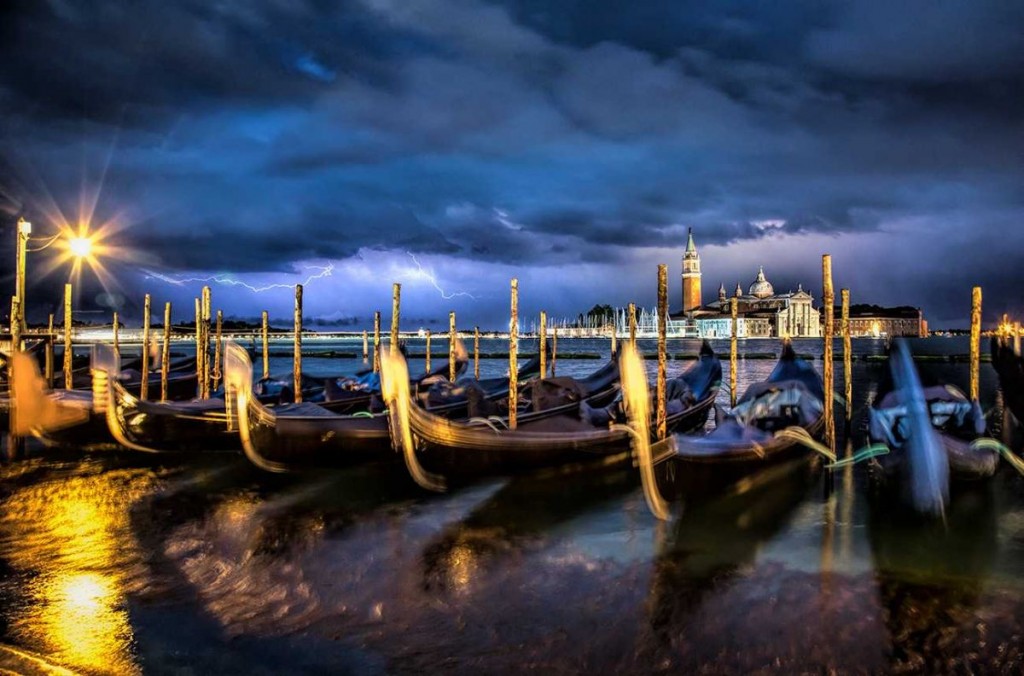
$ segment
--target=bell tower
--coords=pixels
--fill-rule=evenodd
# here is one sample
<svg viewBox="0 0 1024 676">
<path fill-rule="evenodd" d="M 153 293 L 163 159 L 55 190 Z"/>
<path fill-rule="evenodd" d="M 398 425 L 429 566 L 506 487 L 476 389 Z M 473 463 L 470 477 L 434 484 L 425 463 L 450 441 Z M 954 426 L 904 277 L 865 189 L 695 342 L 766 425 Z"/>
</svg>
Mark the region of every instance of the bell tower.
<svg viewBox="0 0 1024 676">
<path fill-rule="evenodd" d="M 688 312 L 700 308 L 702 303 L 700 259 L 692 234 L 692 227 L 688 232 L 688 239 L 682 262 L 682 285 L 683 311 Z"/>
</svg>

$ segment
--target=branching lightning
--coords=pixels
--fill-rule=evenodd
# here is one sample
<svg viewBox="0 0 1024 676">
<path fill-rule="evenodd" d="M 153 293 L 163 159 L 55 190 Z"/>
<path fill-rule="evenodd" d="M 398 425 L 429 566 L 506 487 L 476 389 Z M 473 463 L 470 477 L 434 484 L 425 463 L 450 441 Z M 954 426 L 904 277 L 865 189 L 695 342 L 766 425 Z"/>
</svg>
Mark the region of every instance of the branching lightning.
<svg viewBox="0 0 1024 676">
<path fill-rule="evenodd" d="M 475 300 L 477 297 L 467 292 L 456 292 L 448 293 L 440 286 L 433 271 L 425 269 L 413 253 L 406 251 L 408 255 L 416 265 L 420 274 L 431 283 L 434 288 L 441 294 L 442 299 L 446 300 L 458 297 L 465 297 Z"/>
<path fill-rule="evenodd" d="M 277 283 L 260 286 L 255 286 L 226 275 L 213 275 L 205 277 L 176 278 L 153 271 L 145 270 L 147 276 L 173 285 L 180 286 L 191 283 L 212 283 L 224 285 L 241 287 L 256 293 L 260 293 L 277 289 L 293 289 L 295 285 L 288 283 Z M 310 275 L 301 283 L 305 286 L 315 280 L 331 276 L 335 268 L 334 263 L 329 263 L 325 266 L 303 266 L 307 270 L 318 270 L 319 272 Z"/>
</svg>

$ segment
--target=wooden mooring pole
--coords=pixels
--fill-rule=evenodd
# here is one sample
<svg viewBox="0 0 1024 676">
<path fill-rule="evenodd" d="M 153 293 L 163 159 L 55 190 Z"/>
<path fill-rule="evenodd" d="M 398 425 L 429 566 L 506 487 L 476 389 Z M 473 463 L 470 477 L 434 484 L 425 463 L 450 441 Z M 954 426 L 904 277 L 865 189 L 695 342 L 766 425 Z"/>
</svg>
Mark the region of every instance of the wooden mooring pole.
<svg viewBox="0 0 1024 676">
<path fill-rule="evenodd" d="M 1021 352 L 1021 322 L 1017 321 L 1014 325 L 1014 336 L 1013 345 L 1014 353 L 1019 356 Z"/>
<path fill-rule="evenodd" d="M 657 289 L 658 299 L 657 351 L 656 412 L 656 435 L 658 440 L 664 439 L 667 435 L 667 404 L 666 399 L 667 377 L 667 343 L 666 339 L 668 308 L 667 264 L 658 264 L 658 285 Z"/>
<path fill-rule="evenodd" d="M 223 345 L 222 331 L 223 327 L 223 311 L 219 309 L 216 313 L 216 319 L 214 349 L 213 382 L 213 389 L 216 391 L 220 386 L 222 379 Z"/>
<path fill-rule="evenodd" d="M 48 326 L 47 331 L 48 335 L 45 354 L 45 380 L 48 388 L 53 388 L 54 382 L 54 341 L 56 337 L 54 331 L 54 316 L 51 312 L 48 316 Z"/>
<path fill-rule="evenodd" d="M 552 348 L 551 353 L 550 376 L 554 378 L 556 374 L 557 356 L 558 328 L 557 325 L 552 327 Z"/>
<path fill-rule="evenodd" d="M 117 311 L 113 312 L 112 329 L 112 335 L 113 349 L 115 354 L 120 358 L 119 337 L 119 313 Z"/>
<path fill-rule="evenodd" d="M 823 354 L 824 390 L 825 398 L 824 405 L 825 443 L 834 454 L 836 448 L 836 434 L 833 403 L 834 381 L 834 348 L 833 344 L 834 334 L 834 291 L 833 287 L 831 258 L 830 254 L 824 254 L 822 258 L 823 300 L 825 324 L 824 331 L 824 349 Z"/>
<path fill-rule="evenodd" d="M 269 358 L 269 318 L 268 311 L 264 310 L 261 314 L 261 330 L 262 372 L 262 378 L 269 378 L 270 373 Z"/>
<path fill-rule="evenodd" d="M 518 389 L 518 369 L 517 356 L 518 344 L 518 279 L 514 278 L 511 281 L 511 297 L 509 343 L 509 396 L 508 401 L 509 429 L 515 430 L 517 423 Z"/>
<path fill-rule="evenodd" d="M 295 288 L 294 323 L 294 351 L 293 355 L 294 393 L 294 400 L 297 404 L 302 402 L 302 320 L 303 286 L 299 283 Z"/>
<path fill-rule="evenodd" d="M 970 400 L 978 400 L 980 395 L 980 344 L 982 309 L 982 290 L 981 286 L 974 286 L 972 292 L 971 326 L 970 333 Z"/>
<path fill-rule="evenodd" d="M 202 382 L 201 386 L 202 390 L 202 398 L 207 400 L 210 396 L 210 382 L 211 370 L 209 349 L 210 337 L 211 309 L 211 290 L 209 286 L 203 286 L 202 291 L 201 326 L 201 335 L 203 359 Z"/>
<path fill-rule="evenodd" d="M 72 285 L 66 283 L 64 297 L 64 324 L 63 328 L 64 338 L 63 370 L 65 383 L 65 388 L 69 390 L 73 388 L 73 376 L 72 365 L 73 357 L 72 334 Z"/>
<path fill-rule="evenodd" d="M 373 354 L 373 373 L 379 373 L 381 368 L 380 345 L 381 319 L 381 313 L 377 310 L 374 314 Z"/>
<path fill-rule="evenodd" d="M 390 343 L 389 348 L 392 350 L 399 350 L 399 333 L 400 311 L 400 305 L 401 285 L 397 283 L 393 283 L 393 296 L 392 317 L 390 331 Z"/>
<path fill-rule="evenodd" d="M 474 330 L 474 378 L 479 380 L 480 376 L 479 365 L 479 351 L 480 331 L 477 325 Z"/>
<path fill-rule="evenodd" d="M 363 362 L 364 364 L 368 363 L 369 359 L 368 342 L 368 333 L 365 329 L 362 334 L 363 344 Z"/>
<path fill-rule="evenodd" d="M 634 350 L 636 349 L 636 331 L 637 327 L 636 322 L 636 308 L 635 303 L 628 303 L 629 341 Z"/>
<path fill-rule="evenodd" d="M 196 363 L 197 385 L 197 398 L 204 398 L 203 385 L 203 380 L 204 370 L 202 362 L 202 311 L 201 300 L 198 296 L 194 298 L 195 328 L 195 341 Z"/>
<path fill-rule="evenodd" d="M 738 334 L 738 299 L 734 296 L 730 301 L 731 311 L 731 328 L 730 351 L 730 406 L 735 407 L 737 402 L 738 374 L 738 348 L 737 344 Z"/>
<path fill-rule="evenodd" d="M 847 434 L 849 434 L 849 426 L 852 420 L 853 411 L 852 370 L 852 343 L 849 316 L 850 308 L 850 291 L 846 288 L 842 288 L 841 293 L 842 310 L 841 315 L 841 329 L 843 340 L 844 366 L 844 383 L 845 417 L 847 428 Z"/>
<path fill-rule="evenodd" d="M 171 302 L 166 302 L 164 310 L 164 320 L 162 341 L 161 364 L 161 401 L 165 401 L 168 399 L 170 356 L 170 348 L 172 327 L 171 326 L 172 306 Z"/>
<path fill-rule="evenodd" d="M 141 367 L 140 399 L 144 400 L 148 399 L 149 393 L 150 351 L 151 305 L 151 298 L 150 294 L 144 294 L 143 321 L 143 331 L 142 344 Z"/>
<path fill-rule="evenodd" d="M 540 311 L 539 343 L 540 375 L 541 379 L 546 378 L 547 354 L 546 356 L 547 342 L 547 334 L 546 330 L 547 318 L 546 311 Z"/>
<path fill-rule="evenodd" d="M 431 339 L 432 335 L 430 329 L 427 329 L 425 339 L 426 337 L 426 343 L 425 368 L 425 372 L 429 373 L 431 366 Z"/>
<path fill-rule="evenodd" d="M 454 382 L 457 376 L 456 353 L 456 345 L 458 338 L 456 324 L 456 313 L 450 310 L 449 317 L 449 378 L 450 382 Z"/>
</svg>

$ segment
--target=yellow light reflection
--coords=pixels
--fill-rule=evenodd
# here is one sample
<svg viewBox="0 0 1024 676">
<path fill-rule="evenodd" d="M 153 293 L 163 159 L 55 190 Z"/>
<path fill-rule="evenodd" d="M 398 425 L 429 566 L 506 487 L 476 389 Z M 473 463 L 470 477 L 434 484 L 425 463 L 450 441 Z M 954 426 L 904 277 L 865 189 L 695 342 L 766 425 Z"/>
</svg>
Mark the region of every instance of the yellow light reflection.
<svg viewBox="0 0 1024 676">
<path fill-rule="evenodd" d="M 476 559 L 475 553 L 472 548 L 464 544 L 459 544 L 452 548 L 447 557 L 448 584 L 455 590 L 461 592 L 467 591 L 476 571 L 478 565 Z"/>
<path fill-rule="evenodd" d="M 3 554 L 17 570 L 37 577 L 27 590 L 30 600 L 20 612 L 11 614 L 11 633 L 17 640 L 62 665 L 92 673 L 140 674 L 133 650 L 134 637 L 127 610 L 128 594 L 144 590 L 145 568 L 129 522 L 130 505 L 153 487 L 153 476 L 147 473 L 128 471 L 69 478 L 23 488 L 10 497 L 0 521 L 11 548 Z"/>
</svg>

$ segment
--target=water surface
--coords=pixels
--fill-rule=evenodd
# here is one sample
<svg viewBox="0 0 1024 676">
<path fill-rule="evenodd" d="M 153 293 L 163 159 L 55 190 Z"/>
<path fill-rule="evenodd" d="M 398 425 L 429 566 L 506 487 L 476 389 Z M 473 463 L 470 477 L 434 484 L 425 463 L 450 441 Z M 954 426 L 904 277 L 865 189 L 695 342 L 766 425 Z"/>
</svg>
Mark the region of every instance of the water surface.
<svg viewBox="0 0 1024 676">
<path fill-rule="evenodd" d="M 542 673 L 701 672 L 1021 672 L 1024 606 L 1024 479 L 1004 470 L 994 481 L 956 493 L 945 524 L 921 525 L 875 497 L 863 466 L 829 474 L 805 462 L 762 476 L 737 490 L 677 502 L 672 522 L 658 523 L 648 514 L 634 469 L 490 479 L 441 496 L 425 493 L 394 467 L 374 466 L 308 476 L 267 476 L 232 454 L 152 457 L 138 454 L 53 453 L 36 449 L 29 458 L 0 467 L 0 633 L 6 646 L 88 673 L 380 673 L 537 671 Z M 884 363 L 854 361 L 854 399 L 858 412 L 872 395 Z M 983 402 L 1000 434 L 1002 414 L 994 374 L 986 364 L 982 370 Z M 739 389 L 768 375 L 773 360 L 740 360 Z M 927 363 L 921 367 L 966 388 L 967 364 Z M 362 360 L 309 359 L 308 372 L 353 372 Z M 946 354 L 967 352 L 963 340 L 915 341 L 915 350 Z M 559 350 L 608 353 L 608 341 L 560 340 Z M 598 360 L 558 360 L 561 374 L 582 374 L 601 366 Z M 778 353 L 776 343 L 749 340 L 740 350 Z M 857 355 L 882 353 L 877 341 L 857 341 Z M 504 372 L 502 360 L 483 360 L 482 376 Z M 693 341 L 671 341 L 671 353 L 693 353 Z M 820 355 L 819 341 L 797 341 L 798 351 Z M 290 359 L 274 359 L 274 371 L 290 369 Z M 691 362 L 671 361 L 670 376 Z M 861 443 L 855 422 L 851 445 Z"/>
</svg>

